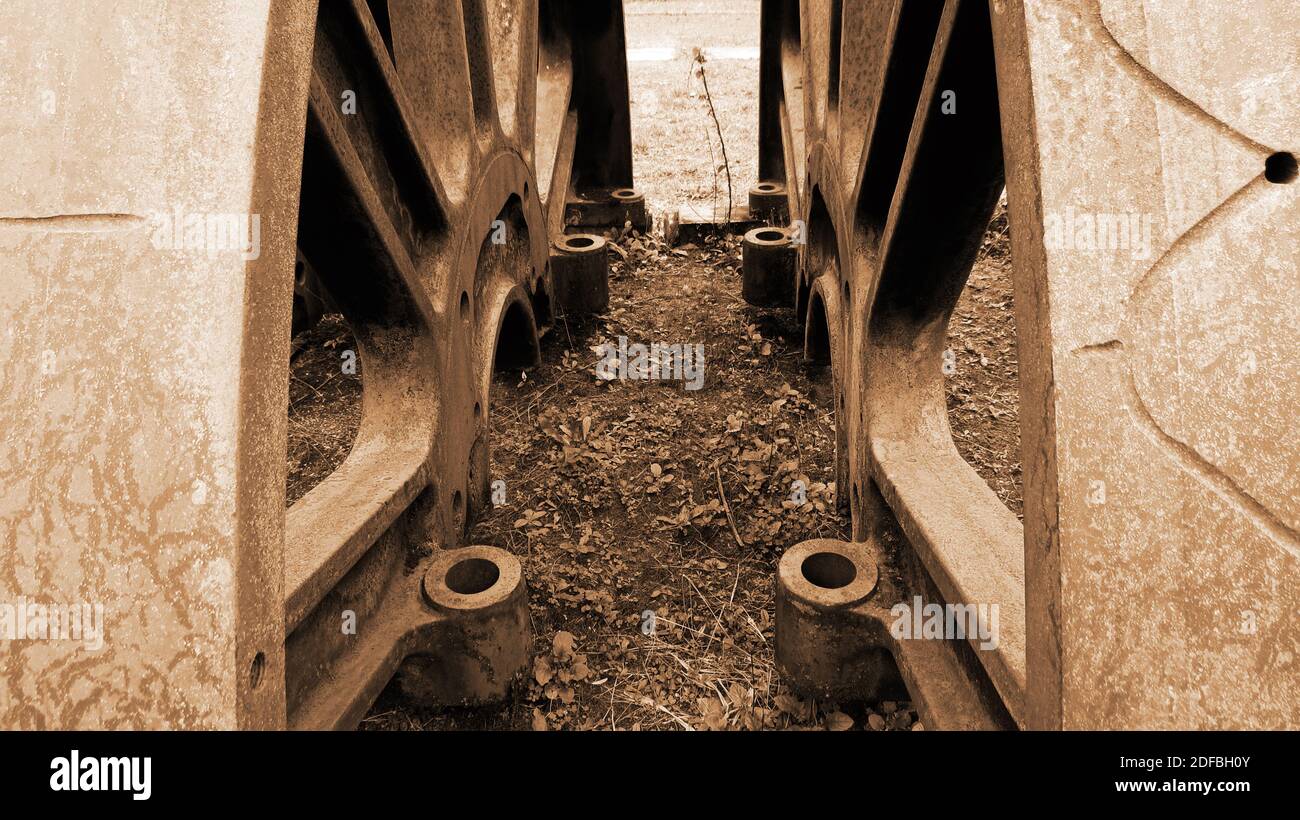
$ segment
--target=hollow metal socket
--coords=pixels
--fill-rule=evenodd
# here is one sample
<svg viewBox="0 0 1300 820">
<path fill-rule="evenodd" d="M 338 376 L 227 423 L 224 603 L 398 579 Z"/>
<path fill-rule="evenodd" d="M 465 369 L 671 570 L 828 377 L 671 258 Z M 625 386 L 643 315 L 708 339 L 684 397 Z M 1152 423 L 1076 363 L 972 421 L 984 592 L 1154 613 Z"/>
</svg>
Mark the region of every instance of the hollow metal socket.
<svg viewBox="0 0 1300 820">
<path fill-rule="evenodd" d="M 491 546 L 468 546 L 438 554 L 424 575 L 422 586 L 425 600 L 440 616 L 437 626 L 428 630 L 418 652 L 408 656 L 396 679 L 405 695 L 424 702 L 448 705 L 477 704 L 501 700 L 509 694 L 512 684 L 523 675 L 529 666 L 532 638 L 525 584 L 519 559 L 504 550 Z"/>
<path fill-rule="evenodd" d="M 742 243 L 742 296 L 748 304 L 761 307 L 787 306 L 793 303 L 794 276 L 797 254 L 788 229 L 768 226 L 752 229 L 745 234 Z"/>
<path fill-rule="evenodd" d="M 873 699 L 880 694 L 889 679 L 892 663 L 859 606 L 873 594 L 877 581 L 877 567 L 872 557 L 863 546 L 830 539 L 815 539 L 798 544 L 785 552 L 778 566 L 776 586 L 776 664 L 798 693 L 835 701 Z"/>
<path fill-rule="evenodd" d="M 553 285 L 554 303 L 557 314 L 567 316 L 602 313 L 609 307 L 607 242 L 603 237 L 591 234 L 572 234 L 559 237 L 553 242 L 550 263 Z"/>
<path fill-rule="evenodd" d="M 630 224 L 632 228 L 643 233 L 649 232 L 651 222 L 644 195 L 631 188 L 614 188 L 607 190 L 586 190 L 566 203 L 565 224 L 581 228 L 620 231 Z"/>
<path fill-rule="evenodd" d="M 776 665 L 793 689 L 801 694 L 832 702 L 875 701 L 905 687 L 927 727 L 945 729 L 1007 729 L 1015 726 L 987 683 L 960 656 L 964 642 L 922 639 L 901 641 L 891 633 L 892 609 L 899 602 L 901 589 L 881 581 L 877 565 L 879 552 L 872 542 L 852 543 L 831 539 L 817 539 L 799 543 L 785 552 L 778 566 L 776 581 Z"/>
<path fill-rule="evenodd" d="M 645 200 L 644 195 L 631 188 L 619 188 L 609 192 L 613 205 L 616 223 L 614 227 L 621 228 L 629 224 L 635 229 L 643 233 L 648 232 L 650 225 L 650 219 Z"/>
<path fill-rule="evenodd" d="M 785 186 L 777 182 L 764 181 L 749 189 L 748 196 L 749 214 L 752 219 L 773 226 L 783 226 L 789 223 L 789 204 Z"/>
</svg>

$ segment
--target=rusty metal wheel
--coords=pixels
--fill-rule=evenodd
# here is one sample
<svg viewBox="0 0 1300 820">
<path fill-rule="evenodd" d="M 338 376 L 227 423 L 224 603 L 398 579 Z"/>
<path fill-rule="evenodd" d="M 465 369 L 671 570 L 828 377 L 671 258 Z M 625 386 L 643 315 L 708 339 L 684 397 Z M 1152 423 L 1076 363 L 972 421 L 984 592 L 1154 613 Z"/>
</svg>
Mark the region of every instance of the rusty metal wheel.
<svg viewBox="0 0 1300 820">
<path fill-rule="evenodd" d="M 354 331 L 364 369 L 363 419 L 352 452 L 340 467 L 288 511 L 285 548 L 288 697 L 291 722 L 317 724 L 339 651 L 335 637 L 340 607 L 374 618 L 383 604 L 372 592 L 414 548 L 454 547 L 489 496 L 490 382 L 494 366 L 517 368 L 537 362 L 540 327 L 548 323 L 553 289 L 547 267 L 554 237 L 564 232 L 564 211 L 574 187 L 620 189 L 632 183 L 625 82 L 617 83 L 623 58 L 621 6 L 614 2 L 585 7 L 580 15 L 570 3 L 468 1 L 435 9 L 426 3 L 355 0 L 321 5 L 316 24 L 297 241 Z M 395 670 L 387 668 L 345 681 L 356 697 L 349 721 Z M 597 71 L 613 81 L 592 83 Z"/>
<path fill-rule="evenodd" d="M 1288 310 L 1269 283 L 1295 262 L 1282 240 L 1296 232 L 1293 176 L 1276 172 L 1294 155 L 1294 113 L 1283 104 L 1295 82 L 1273 70 L 1289 61 L 1287 47 L 1261 30 L 1248 4 L 1190 17 L 1145 3 L 1144 16 L 1108 2 L 764 0 L 759 179 L 787 186 L 794 232 L 804 238 L 794 296 L 811 359 L 830 356 L 835 384 L 840 486 L 851 500 L 854 540 L 868 541 L 886 518 L 899 524 L 937 597 L 951 604 L 998 604 L 1002 634 L 996 649 L 971 653 L 1001 705 L 1020 726 L 1186 726 L 1295 724 L 1295 713 L 1273 690 L 1296 681 L 1262 643 L 1241 646 L 1229 618 L 1204 614 L 1196 600 L 1216 598 L 1195 573 L 1167 562 L 1168 551 L 1272 569 L 1250 572 L 1247 581 L 1217 573 L 1220 585 L 1252 591 L 1232 594 L 1232 612 L 1267 610 L 1271 640 L 1294 646 L 1296 585 L 1297 504 L 1269 485 L 1300 486 L 1278 403 L 1294 395 L 1295 346 L 1276 345 L 1264 327 Z M 1025 511 L 1023 526 L 957 452 L 948 423 L 942 362 L 947 326 L 1005 181 L 1009 203 L 1019 355 Z M 1175 610 L 1196 632 L 1179 640 L 1187 663 L 1152 664 L 1164 651 L 1157 637 L 1129 628 L 1135 622 L 1169 624 Z M 1060 236 L 1062 218 L 1088 227 L 1087 245 Z M 1257 458 L 1228 443 L 1248 438 L 1272 455 Z M 1253 388 L 1222 368 L 1247 360 Z M 1213 70 L 1198 71 L 1177 55 L 1202 52 Z M 1204 668 L 1221 674 L 1212 694 L 1197 679 Z M 1218 535 L 1211 547 L 1190 522 L 1201 519 Z M 1255 367 L 1260 350 L 1269 350 L 1269 367 Z M 1245 669 L 1271 669 L 1263 683 Z M 1249 212 L 1269 227 L 1251 230 Z"/>
<path fill-rule="evenodd" d="M 1023 630 L 1009 626 L 1023 616 L 1023 575 L 1006 571 L 1020 552 L 1020 524 L 955 450 L 948 428 L 941 363 L 947 323 L 1004 183 L 993 46 L 987 11 L 980 3 L 804 3 L 765 3 L 761 133 L 771 136 L 760 148 L 760 178 L 783 183 L 797 202 L 795 232 L 802 239 L 794 292 L 796 313 L 807 325 L 807 356 L 832 364 L 837 428 L 837 485 L 851 503 L 854 539 L 867 539 L 890 507 L 946 600 L 997 600 L 1003 605 L 1003 649 L 982 660 L 1002 699 L 1017 716 L 1024 686 Z M 966 538 L 987 549 L 950 556 L 944 545 Z M 938 107 L 945 92 L 960 100 L 962 117 L 944 116 Z"/>
</svg>

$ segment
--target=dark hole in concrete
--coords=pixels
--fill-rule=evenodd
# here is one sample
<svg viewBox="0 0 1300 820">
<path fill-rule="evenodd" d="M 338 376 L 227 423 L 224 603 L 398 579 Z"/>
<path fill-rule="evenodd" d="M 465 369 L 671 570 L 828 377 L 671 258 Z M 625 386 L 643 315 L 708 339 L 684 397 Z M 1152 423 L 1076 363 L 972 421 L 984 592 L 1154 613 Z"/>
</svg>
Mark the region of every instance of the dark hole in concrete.
<svg viewBox="0 0 1300 820">
<path fill-rule="evenodd" d="M 1298 170 L 1297 161 L 1294 155 L 1288 152 L 1280 152 L 1270 155 L 1265 161 L 1265 177 L 1270 182 L 1278 184 L 1290 183 L 1296 179 Z"/>
<path fill-rule="evenodd" d="M 253 659 L 250 670 L 250 688 L 254 690 L 258 688 L 262 680 L 265 666 L 265 656 L 263 652 L 258 652 Z"/>
<path fill-rule="evenodd" d="M 573 237 L 565 240 L 565 244 L 572 249 L 583 249 L 591 247 L 595 244 L 594 240 L 589 237 L 583 237 Z"/>
<path fill-rule="evenodd" d="M 805 578 L 814 585 L 826 589 L 836 589 L 844 587 L 851 583 L 856 577 L 856 569 L 849 559 L 837 553 L 822 552 L 811 555 L 802 563 L 801 570 Z"/>
<path fill-rule="evenodd" d="M 447 571 L 446 584 L 449 589 L 458 594 L 471 595 L 483 592 L 491 588 L 499 580 L 500 572 L 495 562 L 480 558 L 469 558 L 455 564 Z"/>
<path fill-rule="evenodd" d="M 782 232 L 775 230 L 765 230 L 755 234 L 756 238 L 762 241 L 778 241 L 786 238 Z"/>
</svg>

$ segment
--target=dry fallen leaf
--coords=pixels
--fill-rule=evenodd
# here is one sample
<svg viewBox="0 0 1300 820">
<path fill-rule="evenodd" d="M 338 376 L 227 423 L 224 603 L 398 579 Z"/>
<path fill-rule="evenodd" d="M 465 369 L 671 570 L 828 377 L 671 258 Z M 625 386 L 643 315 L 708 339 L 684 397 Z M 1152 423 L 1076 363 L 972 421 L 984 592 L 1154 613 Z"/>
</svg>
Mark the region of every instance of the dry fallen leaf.
<svg viewBox="0 0 1300 820">
<path fill-rule="evenodd" d="M 535 659 L 534 672 L 534 677 L 538 684 L 545 686 L 554 677 L 554 671 L 550 662 L 550 658 L 544 655 L 540 655 Z"/>
<path fill-rule="evenodd" d="M 553 653 L 556 659 L 566 661 L 572 658 L 573 654 L 574 645 L 576 638 L 572 633 L 562 630 L 557 632 L 553 640 Z"/>
<path fill-rule="evenodd" d="M 854 720 L 844 712 L 836 711 L 827 715 L 825 719 L 825 728 L 830 731 L 846 731 L 850 729 L 854 726 Z"/>
<path fill-rule="evenodd" d="M 725 706 L 717 697 L 702 697 L 697 700 L 705 726 L 711 730 L 720 731 L 727 727 L 726 713 Z"/>
</svg>

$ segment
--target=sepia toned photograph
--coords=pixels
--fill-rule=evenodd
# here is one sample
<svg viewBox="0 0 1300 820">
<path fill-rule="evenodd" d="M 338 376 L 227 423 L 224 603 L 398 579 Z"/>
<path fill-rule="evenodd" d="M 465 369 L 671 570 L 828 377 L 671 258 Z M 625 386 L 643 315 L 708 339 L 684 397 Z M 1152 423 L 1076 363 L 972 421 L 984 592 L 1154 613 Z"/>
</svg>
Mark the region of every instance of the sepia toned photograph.
<svg viewBox="0 0 1300 820">
<path fill-rule="evenodd" d="M 1300 727 L 1300 287 L 1300 9 L 1286 0 L 6 0 L 0 13 L 0 745 L 36 749 L 31 786 L 54 801 L 85 791 L 141 803 L 180 783 L 159 766 L 177 749 L 250 749 L 247 734 L 287 757 L 319 749 L 453 749 L 437 732 L 549 754 L 538 733 L 829 732 L 846 736 L 810 741 L 838 755 L 908 755 L 954 747 L 1092 759 L 1073 781 L 1086 792 L 1186 792 L 1230 806 L 1278 756 L 1233 744 Z M 593 737 L 569 752 L 604 757 Z"/>
</svg>

